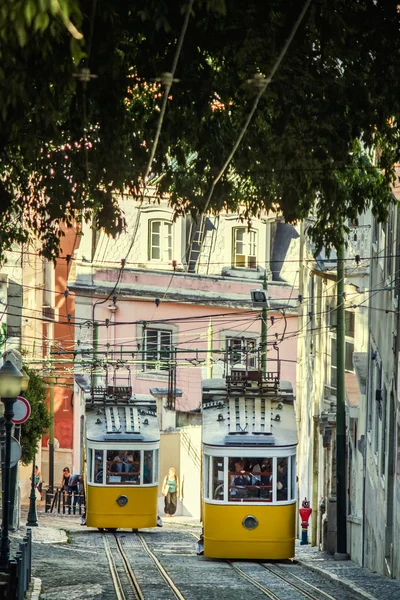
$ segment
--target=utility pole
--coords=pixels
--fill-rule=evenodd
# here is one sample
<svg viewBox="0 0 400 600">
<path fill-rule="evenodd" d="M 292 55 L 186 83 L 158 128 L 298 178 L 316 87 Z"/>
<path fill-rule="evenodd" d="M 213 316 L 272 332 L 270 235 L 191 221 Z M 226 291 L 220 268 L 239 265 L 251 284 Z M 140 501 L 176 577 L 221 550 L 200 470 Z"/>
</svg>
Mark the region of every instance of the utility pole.
<svg viewBox="0 0 400 600">
<path fill-rule="evenodd" d="M 207 333 L 207 358 L 206 362 L 207 368 L 207 378 L 210 379 L 213 377 L 213 329 L 212 320 L 210 319 L 209 325 Z"/>
<path fill-rule="evenodd" d="M 54 378 L 52 372 L 53 366 L 51 361 L 49 365 L 50 369 L 49 390 L 49 415 L 50 419 L 49 434 L 49 485 L 50 493 L 52 493 L 54 489 L 54 422 L 55 418 L 54 411 Z M 51 349 L 50 351 L 50 357 L 51 355 Z"/>
<path fill-rule="evenodd" d="M 263 307 L 261 315 L 262 319 L 261 330 L 261 370 L 264 377 L 267 373 L 267 307 Z M 263 282 L 263 288 L 267 293 L 268 288 L 267 281 L 267 273 L 265 268 Z"/>
<path fill-rule="evenodd" d="M 92 389 L 97 386 L 98 381 L 98 377 L 96 371 L 96 364 L 98 348 L 98 322 L 94 320 L 94 307 L 93 310 L 93 366 L 92 385 Z"/>
<path fill-rule="evenodd" d="M 336 525 L 337 533 L 337 543 L 336 552 L 334 556 L 335 560 L 347 560 L 349 557 L 347 553 L 347 546 L 346 483 L 346 434 L 345 411 L 345 339 L 344 280 L 345 272 L 344 268 L 345 248 L 343 236 L 337 250 L 337 328 L 336 336 L 337 352 L 337 389 L 336 412 L 336 503 L 337 521 Z"/>
</svg>

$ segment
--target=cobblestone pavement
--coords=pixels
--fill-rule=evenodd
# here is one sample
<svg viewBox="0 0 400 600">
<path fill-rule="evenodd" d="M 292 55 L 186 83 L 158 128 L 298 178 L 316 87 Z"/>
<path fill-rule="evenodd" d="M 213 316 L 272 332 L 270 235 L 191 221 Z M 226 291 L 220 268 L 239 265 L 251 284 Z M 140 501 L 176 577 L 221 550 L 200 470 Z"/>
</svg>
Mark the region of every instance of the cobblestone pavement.
<svg viewBox="0 0 400 600">
<path fill-rule="evenodd" d="M 117 532 L 122 544 L 144 593 L 145 600 L 169 600 L 175 598 L 155 566 L 154 560 L 143 551 L 141 538 L 159 562 L 166 570 L 186 600 L 226 600 L 237 599 L 256 600 L 267 597 L 262 588 L 266 587 L 285 600 L 299 600 L 305 596 L 299 591 L 289 589 L 281 577 L 297 577 L 312 585 L 307 588 L 316 598 L 327 599 L 326 593 L 334 600 L 352 600 L 358 598 L 370 600 L 400 600 L 400 582 L 372 573 L 350 561 L 338 562 L 328 555 L 308 546 L 296 546 L 296 561 L 278 565 L 269 563 L 262 564 L 244 561 L 219 561 L 195 556 L 195 535 L 200 532 L 200 524 L 192 519 L 177 517 L 173 519 L 165 519 L 163 529 L 144 530 L 139 537 L 129 531 Z M 33 575 L 42 582 L 40 599 L 45 600 L 112 600 L 117 599 L 105 550 L 103 535 L 96 530 L 81 526 L 79 517 L 59 515 L 47 515 L 39 508 L 38 515 L 39 527 L 33 529 Z M 11 535 L 13 548 L 25 533 L 25 526 Z M 22 511 L 21 523 L 26 523 L 26 510 Z M 107 539 L 115 540 L 111 534 L 107 534 Z M 125 598 L 134 598 L 131 591 Z"/>
</svg>

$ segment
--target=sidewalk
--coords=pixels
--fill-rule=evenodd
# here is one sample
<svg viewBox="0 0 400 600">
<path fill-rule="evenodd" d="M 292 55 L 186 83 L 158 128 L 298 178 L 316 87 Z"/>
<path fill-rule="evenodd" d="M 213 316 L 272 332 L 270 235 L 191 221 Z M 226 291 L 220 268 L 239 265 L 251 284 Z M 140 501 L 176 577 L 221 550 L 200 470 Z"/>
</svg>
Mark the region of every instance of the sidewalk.
<svg viewBox="0 0 400 600">
<path fill-rule="evenodd" d="M 382 575 L 379 575 L 369 570 L 358 565 L 352 561 L 335 561 L 333 556 L 324 552 L 320 552 L 317 548 L 308 546 L 301 546 L 297 539 L 296 548 L 296 559 L 298 563 L 328 579 L 334 580 L 339 585 L 353 594 L 358 595 L 361 600 L 400 600 L 400 581 L 391 579 Z"/>
<path fill-rule="evenodd" d="M 33 545 L 38 544 L 64 544 L 68 543 L 68 537 L 66 529 L 74 528 L 77 518 L 67 520 L 62 518 L 53 518 L 57 515 L 47 515 L 43 509 L 38 508 L 37 513 L 39 526 L 35 527 L 29 527 L 32 531 L 32 541 Z M 18 530 L 10 532 L 11 548 L 16 547 L 18 543 L 25 536 L 27 528 L 26 524 L 28 511 L 27 505 L 21 506 L 21 524 Z M 41 579 L 33 576 L 30 587 L 26 596 L 26 600 L 39 600 L 41 591 L 42 583 Z"/>
</svg>

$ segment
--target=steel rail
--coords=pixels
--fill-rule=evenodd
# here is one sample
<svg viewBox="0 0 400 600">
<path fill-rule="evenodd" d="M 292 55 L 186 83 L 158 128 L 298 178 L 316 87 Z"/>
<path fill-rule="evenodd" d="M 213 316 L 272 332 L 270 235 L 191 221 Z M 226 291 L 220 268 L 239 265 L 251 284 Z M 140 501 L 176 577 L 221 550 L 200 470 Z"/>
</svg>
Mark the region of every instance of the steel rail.
<svg viewBox="0 0 400 600">
<path fill-rule="evenodd" d="M 118 550 L 123 562 L 124 568 L 128 578 L 137 600 L 145 600 L 145 598 L 139 583 L 138 582 L 135 574 L 132 568 L 129 560 L 123 548 L 121 543 L 121 539 L 114 533 L 114 537 L 116 540 Z"/>
<path fill-rule="evenodd" d="M 321 596 L 329 600 L 336 600 L 333 596 L 321 590 L 317 587 L 298 576 L 292 573 L 289 574 L 283 573 L 282 567 L 276 566 L 267 565 L 260 563 L 260 566 L 266 570 L 287 583 L 298 591 L 304 596 L 310 600 L 320 600 Z M 309 587 L 318 592 L 318 596 L 312 594 L 306 590 L 302 589 L 300 585 L 296 584 L 291 581 L 291 578 L 298 580 L 301 584 Z"/>
<path fill-rule="evenodd" d="M 258 589 L 266 596 L 272 600 L 280 600 L 279 596 L 278 596 L 273 592 L 260 583 L 254 578 L 246 573 L 239 567 L 229 560 L 226 562 L 241 576 L 250 582 L 254 586 Z"/>
<path fill-rule="evenodd" d="M 117 598 L 117 600 L 126 600 L 126 598 L 121 581 L 120 580 L 119 575 L 117 571 L 114 559 L 113 559 L 108 539 L 104 534 L 103 537 L 103 542 L 105 550 L 106 555 L 108 562 L 113 583 Z"/>
<path fill-rule="evenodd" d="M 172 592 L 177 600 L 185 600 L 185 598 L 175 584 L 157 557 L 152 551 L 143 537 L 140 533 L 136 533 L 136 535 L 140 541 L 143 547 L 147 554 L 151 557 L 163 578 L 169 586 Z"/>
</svg>

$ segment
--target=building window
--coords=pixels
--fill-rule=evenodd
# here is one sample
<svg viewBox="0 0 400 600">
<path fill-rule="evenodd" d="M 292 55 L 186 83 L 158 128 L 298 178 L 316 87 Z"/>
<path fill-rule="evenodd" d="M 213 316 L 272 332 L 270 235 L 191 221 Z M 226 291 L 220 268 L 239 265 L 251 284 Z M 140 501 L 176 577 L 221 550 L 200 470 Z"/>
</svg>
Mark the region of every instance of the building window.
<svg viewBox="0 0 400 600">
<path fill-rule="evenodd" d="M 149 261 L 168 262 L 172 261 L 172 225 L 169 221 L 155 220 L 151 220 L 149 223 Z"/>
<path fill-rule="evenodd" d="M 226 340 L 226 346 L 228 350 L 228 361 L 231 366 L 238 364 L 246 365 L 250 368 L 256 368 L 256 357 L 257 353 L 256 346 L 256 339 L 227 337 Z"/>
<path fill-rule="evenodd" d="M 168 370 L 172 347 L 172 332 L 163 330 L 151 329 L 146 329 L 144 333 L 144 369 L 147 371 L 156 370 L 161 371 Z"/>
<path fill-rule="evenodd" d="M 253 230 L 249 230 L 244 227 L 233 229 L 233 266 L 236 268 L 256 269 L 257 265 L 257 231 Z"/>
<path fill-rule="evenodd" d="M 346 337 L 354 338 L 355 332 L 355 314 L 353 311 L 345 310 L 345 333 Z M 327 312 L 329 316 L 329 325 L 332 329 L 337 327 L 337 313 L 336 308 L 331 308 L 333 307 L 327 303 Z"/>
<path fill-rule="evenodd" d="M 336 389 L 337 385 L 337 347 L 336 338 L 331 338 L 331 387 Z M 354 368 L 352 359 L 354 351 L 354 342 L 346 340 L 345 345 L 345 372 L 354 372 Z"/>
</svg>

